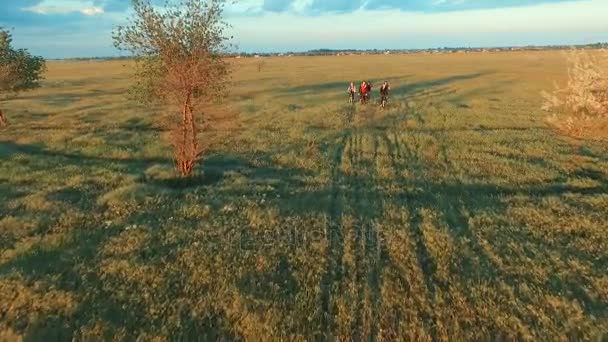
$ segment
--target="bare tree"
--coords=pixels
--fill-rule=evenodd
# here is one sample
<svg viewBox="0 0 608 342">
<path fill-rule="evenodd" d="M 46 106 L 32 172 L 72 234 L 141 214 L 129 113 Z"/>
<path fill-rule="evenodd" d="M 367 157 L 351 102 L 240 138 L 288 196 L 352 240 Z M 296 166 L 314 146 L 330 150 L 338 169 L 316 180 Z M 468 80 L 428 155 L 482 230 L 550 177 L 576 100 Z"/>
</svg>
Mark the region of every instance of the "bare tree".
<svg viewBox="0 0 608 342">
<path fill-rule="evenodd" d="M 225 0 L 193 0 L 167 1 L 163 7 L 154 7 L 150 0 L 132 0 L 134 14 L 128 25 L 118 27 L 113 34 L 116 48 L 130 52 L 136 59 L 136 83 L 133 94 L 142 102 L 147 104 L 156 103 L 178 109 L 178 115 L 174 115 L 172 140 L 177 171 L 183 176 L 189 176 L 207 148 L 199 142 L 199 132 L 214 124 L 218 116 L 212 111 L 217 110 L 217 105 L 225 95 L 229 78 L 229 66 L 221 54 L 228 50 L 230 37 L 225 34 L 228 26 L 222 19 Z"/>
<path fill-rule="evenodd" d="M 45 61 L 41 57 L 33 56 L 25 49 L 15 49 L 11 47 L 12 39 L 10 32 L 4 29 L 0 28 L 0 103 L 1 103 L 15 96 L 20 92 L 30 90 L 39 87 L 42 76 L 46 68 Z M 8 125 L 8 120 L 0 107 L 0 127 Z"/>
</svg>

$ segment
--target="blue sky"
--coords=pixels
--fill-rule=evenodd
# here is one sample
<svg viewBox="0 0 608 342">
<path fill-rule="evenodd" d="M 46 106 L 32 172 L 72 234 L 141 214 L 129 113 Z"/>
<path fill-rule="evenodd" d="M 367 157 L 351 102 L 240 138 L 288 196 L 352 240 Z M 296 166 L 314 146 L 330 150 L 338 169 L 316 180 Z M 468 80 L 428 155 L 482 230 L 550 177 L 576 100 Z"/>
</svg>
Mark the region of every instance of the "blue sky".
<svg viewBox="0 0 608 342">
<path fill-rule="evenodd" d="M 571 44 L 608 41 L 608 0 L 240 0 L 227 8 L 227 19 L 232 24 L 236 43 L 241 51 L 299 51 L 318 48 L 393 48 L 427 48 L 449 46 L 495 46 L 541 44 Z M 12 28 L 16 46 L 27 47 L 35 53 L 49 58 L 101 56 L 118 54 L 112 46 L 111 35 L 113 27 L 123 23 L 129 12 L 129 0 L 0 0 L 0 26 Z"/>
</svg>

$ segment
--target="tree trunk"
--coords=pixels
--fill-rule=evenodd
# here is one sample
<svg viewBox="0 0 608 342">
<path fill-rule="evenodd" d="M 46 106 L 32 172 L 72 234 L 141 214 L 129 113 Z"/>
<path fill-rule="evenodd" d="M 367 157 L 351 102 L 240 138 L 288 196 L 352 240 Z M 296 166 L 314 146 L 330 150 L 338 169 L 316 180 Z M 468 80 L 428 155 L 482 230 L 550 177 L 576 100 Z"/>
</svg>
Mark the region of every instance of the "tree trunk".
<svg viewBox="0 0 608 342">
<path fill-rule="evenodd" d="M 0 127 L 4 127 L 8 125 L 8 121 L 2 110 L 0 108 Z"/>
<path fill-rule="evenodd" d="M 183 105 L 182 110 L 181 136 L 176 143 L 175 157 L 177 170 L 181 176 L 186 177 L 192 173 L 196 162 L 199 156 L 196 125 L 190 95 L 188 95 L 186 100 Z"/>
</svg>

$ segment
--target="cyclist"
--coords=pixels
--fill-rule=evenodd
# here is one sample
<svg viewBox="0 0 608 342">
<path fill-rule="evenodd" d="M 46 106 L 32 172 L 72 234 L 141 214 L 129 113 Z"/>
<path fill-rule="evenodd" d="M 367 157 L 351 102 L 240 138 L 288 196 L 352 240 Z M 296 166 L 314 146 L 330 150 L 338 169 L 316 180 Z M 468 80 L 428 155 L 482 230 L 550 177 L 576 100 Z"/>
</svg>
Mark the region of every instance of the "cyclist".
<svg viewBox="0 0 608 342">
<path fill-rule="evenodd" d="M 359 90 L 360 98 L 361 103 L 364 104 L 367 102 L 367 99 L 368 85 L 366 81 L 363 81 L 361 85 Z"/>
<path fill-rule="evenodd" d="M 386 81 L 384 81 L 384 82 L 380 88 L 381 100 L 381 106 L 383 109 L 386 105 L 388 101 L 389 91 L 390 93 L 390 86 L 388 82 Z"/>
<path fill-rule="evenodd" d="M 347 91 L 348 91 L 349 97 L 349 103 L 353 103 L 355 99 L 355 95 L 357 90 L 356 91 L 356 87 L 354 83 L 355 82 L 351 82 L 349 87 Z"/>
</svg>

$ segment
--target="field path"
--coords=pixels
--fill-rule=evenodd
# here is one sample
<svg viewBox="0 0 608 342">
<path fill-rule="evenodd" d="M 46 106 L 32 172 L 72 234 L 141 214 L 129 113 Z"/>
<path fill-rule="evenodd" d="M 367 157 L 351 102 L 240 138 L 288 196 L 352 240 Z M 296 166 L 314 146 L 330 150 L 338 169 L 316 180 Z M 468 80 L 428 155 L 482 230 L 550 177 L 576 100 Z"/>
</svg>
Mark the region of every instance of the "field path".
<svg viewBox="0 0 608 342">
<path fill-rule="evenodd" d="M 323 310 L 324 317 L 322 317 L 322 330 L 326 336 L 331 336 L 334 324 L 333 320 L 335 308 L 332 304 L 332 300 L 335 295 L 339 293 L 340 279 L 342 278 L 343 268 L 342 262 L 344 250 L 344 233 L 342 227 L 342 214 L 344 209 L 343 196 L 341 188 L 344 186 L 344 177 L 341 170 L 341 166 L 345 157 L 344 152 L 350 142 L 352 134 L 349 132 L 345 132 L 336 145 L 334 154 L 332 159 L 331 182 L 331 200 L 329 210 L 326 235 L 328 241 L 326 254 L 327 258 L 327 267 L 324 274 L 321 285 L 321 303 Z"/>
<path fill-rule="evenodd" d="M 436 264 L 427 247 L 421 227 L 422 221 L 420 212 L 429 201 L 414 194 L 401 192 L 394 198 L 387 196 L 388 189 L 412 188 L 417 189 L 429 189 L 425 182 L 420 157 L 420 146 L 417 140 L 404 141 L 400 135 L 408 132 L 397 133 L 394 129 L 371 129 L 352 127 L 345 129 L 334 150 L 332 172 L 332 197 L 328 227 L 328 268 L 323 279 L 321 302 L 327 315 L 323 327 L 327 338 L 351 336 L 357 340 L 364 339 L 377 340 L 381 330 L 383 299 L 383 279 L 386 273 L 385 268 L 391 265 L 386 239 L 390 239 L 392 232 L 378 230 L 383 219 L 384 207 L 395 201 L 409 213 L 408 234 L 414 248 L 411 252 L 418 265 L 410 273 L 423 275 L 422 284 L 428 294 L 417 304 L 416 315 L 420 317 L 429 336 L 437 338 L 438 334 L 435 329 L 437 318 L 433 316 L 433 300 L 446 287 L 435 275 Z M 339 321 L 346 302 L 350 303 L 347 308 L 350 319 L 350 325 Z M 380 167 L 386 163 L 393 178 L 382 177 Z M 406 288 L 414 288 L 415 279 L 404 279 Z M 416 113 L 416 120 L 421 124 L 425 123 L 421 113 Z M 429 196 L 424 191 L 421 196 Z"/>
</svg>

